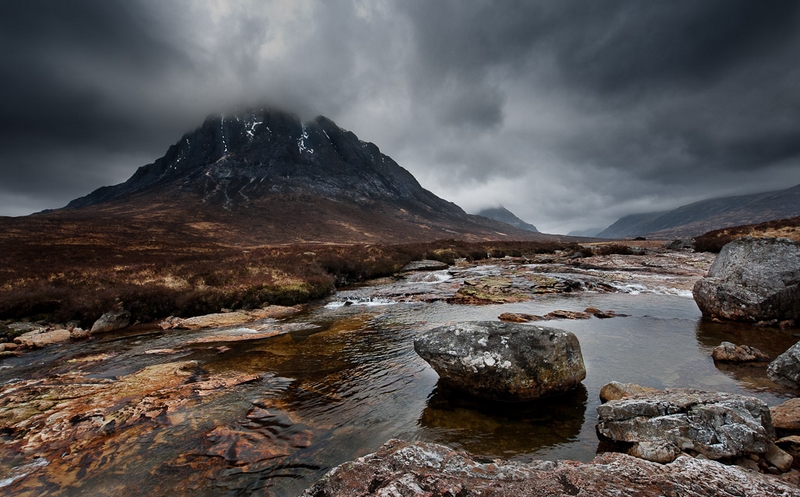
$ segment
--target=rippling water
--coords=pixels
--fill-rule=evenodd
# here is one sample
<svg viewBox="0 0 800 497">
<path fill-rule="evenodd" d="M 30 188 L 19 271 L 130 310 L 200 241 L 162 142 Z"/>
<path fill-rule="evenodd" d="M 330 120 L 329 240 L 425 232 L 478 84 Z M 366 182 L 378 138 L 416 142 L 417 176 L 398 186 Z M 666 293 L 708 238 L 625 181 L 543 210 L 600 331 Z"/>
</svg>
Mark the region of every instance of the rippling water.
<svg viewBox="0 0 800 497">
<path fill-rule="evenodd" d="M 679 292 L 652 292 L 653 286 L 633 289 L 632 293 L 583 293 L 541 296 L 531 301 L 513 304 L 474 306 L 416 302 L 406 296 L 427 292 L 428 286 L 448 285 L 448 273 L 439 271 L 381 287 L 365 287 L 344 292 L 290 319 L 291 332 L 259 341 L 228 344 L 224 351 L 215 344 L 184 345 L 185 333 L 153 331 L 136 335 L 122 334 L 88 342 L 43 350 L 3 363 L 0 382 L 65 373 L 77 367 L 69 358 L 111 353 L 108 358 L 80 366 L 96 378 L 116 378 L 160 361 L 197 360 L 202 376 L 233 372 L 259 374 L 260 380 L 233 387 L 220 396 L 195 399 L 159 428 L 109 441 L 97 470 L 63 482 L 39 459 L 29 469 L 31 476 L 19 477 L 22 459 L 5 459 L 6 484 L 21 495 L 34 495 L 43 490 L 55 495 L 174 494 L 211 495 L 296 495 L 333 466 L 374 451 L 389 438 L 438 442 L 483 456 L 528 460 L 535 458 L 566 458 L 587 461 L 597 453 L 595 429 L 599 389 L 609 381 L 633 382 L 657 388 L 688 387 L 753 395 L 773 406 L 790 394 L 767 379 L 764 365 L 716 367 L 710 357 L 711 349 L 723 340 L 754 345 L 775 357 L 797 340 L 790 331 L 703 322 L 694 301 Z M 582 310 L 589 306 L 625 313 L 627 317 L 542 323 L 574 332 L 579 338 L 588 373 L 582 387 L 566 396 L 525 404 L 475 402 L 439 385 L 436 373 L 413 352 L 413 338 L 422 331 L 453 321 L 494 320 L 503 312 L 545 314 L 555 309 Z M 225 442 L 231 432 L 238 438 L 235 455 Z M 166 355 L 144 352 L 173 349 Z"/>
</svg>

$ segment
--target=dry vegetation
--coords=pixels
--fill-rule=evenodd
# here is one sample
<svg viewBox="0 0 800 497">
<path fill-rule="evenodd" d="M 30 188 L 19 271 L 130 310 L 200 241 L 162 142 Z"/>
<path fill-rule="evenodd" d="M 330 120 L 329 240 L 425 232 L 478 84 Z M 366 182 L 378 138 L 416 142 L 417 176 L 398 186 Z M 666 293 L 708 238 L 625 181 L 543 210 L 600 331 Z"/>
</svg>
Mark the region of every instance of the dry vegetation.
<svg viewBox="0 0 800 497">
<path fill-rule="evenodd" d="M 426 258 L 452 263 L 457 259 L 478 260 L 490 257 L 519 256 L 565 249 L 577 249 L 575 245 L 557 242 L 477 242 L 446 241 L 396 245 L 338 245 L 316 244 L 241 248 L 214 244 L 205 239 L 187 240 L 177 236 L 156 240 L 117 228 L 113 237 L 73 236 L 27 236 L 6 232 L 0 245 L 0 319 L 18 319 L 26 317 L 61 322 L 76 320 L 87 326 L 104 312 L 117 307 L 128 309 L 137 321 L 146 322 L 170 315 L 189 316 L 218 311 L 223 308 L 253 308 L 268 304 L 296 304 L 327 296 L 338 286 L 397 273 L 407 262 Z"/>
<path fill-rule="evenodd" d="M 800 217 L 799 217 L 766 222 L 758 224 L 740 226 L 711 231 L 695 238 L 696 243 L 695 247 L 696 251 L 719 252 L 724 245 L 738 238 L 749 236 L 758 238 L 769 237 L 782 237 L 800 241 Z"/>
</svg>

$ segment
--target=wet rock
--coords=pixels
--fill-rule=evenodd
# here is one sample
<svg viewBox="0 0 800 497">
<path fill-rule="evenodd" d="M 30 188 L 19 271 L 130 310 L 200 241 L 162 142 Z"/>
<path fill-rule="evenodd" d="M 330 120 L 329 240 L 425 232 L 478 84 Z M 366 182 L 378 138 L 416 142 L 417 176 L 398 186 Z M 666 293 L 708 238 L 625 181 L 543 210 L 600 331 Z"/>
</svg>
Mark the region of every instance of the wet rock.
<svg viewBox="0 0 800 497">
<path fill-rule="evenodd" d="M 510 303 L 528 300 L 531 298 L 514 285 L 511 278 L 503 276 L 486 276 L 475 280 L 465 280 L 463 285 L 459 288 L 454 296 L 448 300 L 452 303 L 478 305 L 485 304 Z"/>
<path fill-rule="evenodd" d="M 417 261 L 413 261 L 405 265 L 399 272 L 426 271 L 444 270 L 449 268 L 448 264 L 440 261 L 432 260 L 421 260 Z"/>
<path fill-rule="evenodd" d="M 703 315 L 715 318 L 746 321 L 795 320 L 800 318 L 800 242 L 779 238 L 765 238 L 757 239 L 746 237 L 725 245 L 711 266 L 707 276 L 696 283 L 692 293 Z"/>
<path fill-rule="evenodd" d="M 596 430 L 603 436 L 618 442 L 640 443 L 644 442 L 662 445 L 670 444 L 681 450 L 691 450 L 702 454 L 711 459 L 730 458 L 753 453 L 760 454 L 766 453 L 775 433 L 771 423 L 769 410 L 765 403 L 755 398 L 732 394 L 707 392 L 689 389 L 669 389 L 608 402 L 597 407 L 600 420 Z"/>
<path fill-rule="evenodd" d="M 217 313 L 193 317 L 185 319 L 170 317 L 158 324 L 163 330 L 176 329 L 194 330 L 206 328 L 216 328 L 239 325 L 263 319 L 273 318 L 274 319 L 287 317 L 300 311 L 300 306 L 287 307 L 275 305 L 259 309 L 247 310 L 240 310 L 229 312 Z"/>
<path fill-rule="evenodd" d="M 19 348 L 19 344 L 12 342 L 6 342 L 8 343 L 4 343 L 0 344 L 0 351 L 13 351 L 18 349 Z"/>
<path fill-rule="evenodd" d="M 770 411 L 772 423 L 776 430 L 787 432 L 796 432 L 800 433 L 800 398 L 793 398 L 787 400 L 781 404 L 776 406 L 770 407 Z"/>
<path fill-rule="evenodd" d="M 776 381 L 788 384 L 795 387 L 800 387 L 800 342 L 798 342 L 770 363 L 767 369 L 768 376 L 772 379 Z"/>
<path fill-rule="evenodd" d="M 79 327 L 75 327 L 69 330 L 71 340 L 79 340 L 89 338 L 90 332 Z"/>
<path fill-rule="evenodd" d="M 616 381 L 612 381 L 601 388 L 599 395 L 600 398 L 603 403 L 613 400 L 618 400 L 630 396 L 650 393 L 659 391 L 657 389 L 643 386 L 633 383 L 621 383 Z"/>
<path fill-rule="evenodd" d="M 113 331 L 129 326 L 131 317 L 130 312 L 123 310 L 117 311 L 109 311 L 102 315 L 93 325 L 91 329 L 91 333 L 101 333 Z"/>
<path fill-rule="evenodd" d="M 562 319 L 589 319 L 591 316 L 585 312 L 561 310 L 556 310 L 544 315 L 534 315 L 522 313 L 503 313 L 497 318 L 502 321 L 519 323 L 535 321 Z"/>
<path fill-rule="evenodd" d="M 467 322 L 439 327 L 421 334 L 414 342 L 415 351 L 435 369 L 442 381 L 458 389 L 476 396 L 490 399 L 524 401 L 548 395 L 566 392 L 575 387 L 584 379 L 586 374 L 579 343 L 574 334 L 558 329 L 499 322 Z"/>
<path fill-rule="evenodd" d="M 746 345 L 736 345 L 730 342 L 723 342 L 712 350 L 712 357 L 715 361 L 726 362 L 744 362 L 765 361 L 769 361 L 769 356 L 757 348 Z"/>
<path fill-rule="evenodd" d="M 23 334 L 15 338 L 14 341 L 22 347 L 34 349 L 44 347 L 51 344 L 64 342 L 70 339 L 70 332 L 64 329 L 56 329 L 58 330 L 42 331 L 31 331 Z"/>
<path fill-rule="evenodd" d="M 709 460 L 681 457 L 666 465 L 657 464 L 623 454 L 608 453 L 597 456 L 589 463 L 570 461 L 534 461 L 527 463 L 504 461 L 477 461 L 468 454 L 435 444 L 420 442 L 413 443 L 390 440 L 376 452 L 335 468 L 303 493 L 303 497 L 364 497 L 373 495 L 415 497 L 484 495 L 489 496 L 532 495 L 547 497 L 560 497 L 566 495 L 595 496 L 599 497 L 629 495 L 647 496 L 676 495 L 687 497 L 704 497 L 712 495 L 734 495 L 744 497 L 800 496 L 800 490 L 774 478 Z"/>
<path fill-rule="evenodd" d="M 498 316 L 499 320 L 507 322 L 521 323 L 528 322 L 536 320 L 539 320 L 543 317 L 529 314 L 521 313 L 512 313 L 506 312 Z"/>
</svg>

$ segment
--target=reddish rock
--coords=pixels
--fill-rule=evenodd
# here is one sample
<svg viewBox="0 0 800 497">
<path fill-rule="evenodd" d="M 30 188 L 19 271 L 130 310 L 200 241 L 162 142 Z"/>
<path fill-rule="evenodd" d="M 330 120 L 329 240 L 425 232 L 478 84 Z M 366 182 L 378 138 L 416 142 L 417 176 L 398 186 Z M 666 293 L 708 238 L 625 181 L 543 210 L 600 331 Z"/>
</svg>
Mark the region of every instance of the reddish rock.
<svg viewBox="0 0 800 497">
<path fill-rule="evenodd" d="M 629 396 L 655 392 L 659 391 L 654 388 L 642 386 L 634 383 L 621 383 L 616 381 L 612 381 L 601 388 L 599 396 L 603 403 L 614 400 L 618 400 Z"/>
<path fill-rule="evenodd" d="M 722 342 L 719 346 L 715 347 L 712 352 L 712 356 L 715 361 L 726 362 L 742 362 L 765 361 L 769 361 L 769 356 L 757 348 L 745 345 L 738 345 L 728 342 Z"/>
<path fill-rule="evenodd" d="M 792 398 L 777 406 L 770 407 L 770 413 L 773 426 L 778 430 L 793 432 L 800 432 L 800 398 Z"/>
<path fill-rule="evenodd" d="M 800 496 L 800 490 L 776 479 L 734 466 L 727 466 L 714 461 L 683 456 L 666 465 L 650 462 L 623 454 L 608 453 L 597 456 L 589 463 L 570 461 L 536 461 L 525 463 L 503 461 L 479 462 L 464 452 L 458 452 L 440 445 L 420 442 L 414 443 L 390 440 L 375 453 L 337 467 L 303 493 L 303 497 L 363 497 L 377 495 L 415 497 L 436 497 L 464 495 L 561 497 L 567 495 L 602 497 L 627 495 L 646 496 L 677 495 L 685 497 L 705 497 L 713 495 L 734 495 L 743 497 Z"/>
<path fill-rule="evenodd" d="M 32 331 L 21 335 L 15 338 L 14 341 L 21 346 L 32 349 L 39 348 L 52 344 L 66 341 L 70 339 L 70 332 L 64 329 L 57 329 L 59 330 L 43 331 Z"/>
</svg>

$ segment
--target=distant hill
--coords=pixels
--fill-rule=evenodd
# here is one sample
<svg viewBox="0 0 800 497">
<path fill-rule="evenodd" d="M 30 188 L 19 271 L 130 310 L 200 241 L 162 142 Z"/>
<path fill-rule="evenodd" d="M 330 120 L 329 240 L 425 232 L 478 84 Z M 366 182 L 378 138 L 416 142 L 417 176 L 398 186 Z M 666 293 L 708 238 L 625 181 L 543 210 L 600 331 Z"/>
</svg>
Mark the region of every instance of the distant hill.
<svg viewBox="0 0 800 497">
<path fill-rule="evenodd" d="M 589 228 L 591 229 L 578 230 L 574 230 L 567 233 L 567 236 L 584 237 L 596 237 L 599 232 L 603 231 L 603 228 Z"/>
<path fill-rule="evenodd" d="M 512 226 L 520 229 L 538 233 L 537 227 L 524 221 L 502 206 L 498 206 L 500 207 L 484 209 L 477 213 L 477 215 L 505 223 Z"/>
<path fill-rule="evenodd" d="M 697 236 L 710 231 L 733 226 L 746 225 L 793 217 L 800 215 L 800 184 L 789 189 L 757 194 L 710 199 L 689 204 L 669 211 L 630 215 L 623 217 L 597 235 L 602 238 L 626 238 L 640 236 L 655 238 L 677 238 Z"/>
<path fill-rule="evenodd" d="M 483 240 L 530 240 L 546 236 L 464 212 L 461 208 L 421 187 L 415 178 L 373 144 L 364 141 L 322 116 L 303 124 L 294 114 L 265 109 L 208 117 L 200 127 L 182 137 L 152 164 L 140 167 L 125 183 L 101 188 L 68 204 L 65 208 L 33 215 L 66 222 L 80 220 L 82 229 L 108 231 L 123 226 L 189 239 L 195 236 L 210 237 L 222 243 L 250 245 L 297 243 L 399 243 L 442 239 Z"/>
</svg>

